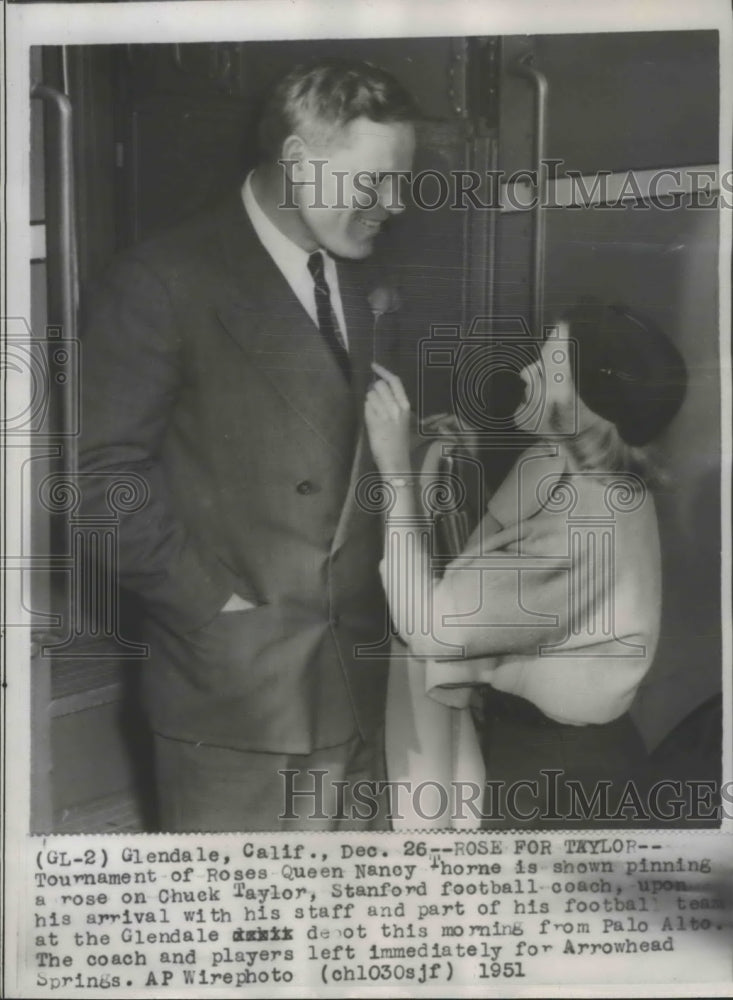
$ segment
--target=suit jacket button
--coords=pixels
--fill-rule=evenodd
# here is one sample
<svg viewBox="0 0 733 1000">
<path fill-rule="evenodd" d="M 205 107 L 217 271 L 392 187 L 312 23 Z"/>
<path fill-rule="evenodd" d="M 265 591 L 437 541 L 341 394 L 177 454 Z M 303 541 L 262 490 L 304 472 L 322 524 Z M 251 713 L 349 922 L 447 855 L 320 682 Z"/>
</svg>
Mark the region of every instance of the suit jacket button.
<svg viewBox="0 0 733 1000">
<path fill-rule="evenodd" d="M 313 484 L 308 480 L 303 480 L 296 485 L 296 489 L 299 494 L 303 495 L 307 495 L 313 492 Z"/>
</svg>

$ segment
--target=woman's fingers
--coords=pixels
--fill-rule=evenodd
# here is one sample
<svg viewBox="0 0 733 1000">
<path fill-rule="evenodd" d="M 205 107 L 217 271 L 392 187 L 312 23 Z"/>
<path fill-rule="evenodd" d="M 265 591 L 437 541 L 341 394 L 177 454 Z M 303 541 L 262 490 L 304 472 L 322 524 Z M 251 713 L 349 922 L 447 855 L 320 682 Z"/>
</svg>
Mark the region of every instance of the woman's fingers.
<svg viewBox="0 0 733 1000">
<path fill-rule="evenodd" d="M 440 413 L 431 415 L 422 419 L 420 423 L 421 428 L 426 431 L 442 431 L 446 429 L 453 430 L 457 424 L 456 418 L 448 413 Z"/>
<path fill-rule="evenodd" d="M 367 394 L 365 404 L 366 408 L 376 417 L 380 419 L 390 419 L 392 416 L 388 402 L 375 388 L 371 388 Z"/>
<path fill-rule="evenodd" d="M 409 412 L 409 405 L 406 407 L 397 400 L 391 387 L 381 379 L 371 387 L 367 394 L 367 398 L 378 412 L 382 414 L 384 419 L 389 419 L 393 421 L 403 420 Z"/>
<path fill-rule="evenodd" d="M 386 385 L 391 391 L 394 398 L 402 410 L 410 410 L 410 405 L 409 400 L 399 377 L 382 366 L 373 361 L 372 366 L 373 370 L 380 376 L 381 382 L 377 382 L 374 386 Z"/>
<path fill-rule="evenodd" d="M 368 426 L 375 430 L 391 422 L 391 419 L 385 408 L 380 401 L 373 398 L 367 398 L 365 405 L 365 420 Z"/>
<path fill-rule="evenodd" d="M 404 411 L 394 394 L 392 388 L 385 382 L 381 380 L 374 385 L 372 390 L 380 401 L 383 406 L 392 419 L 398 419 Z"/>
<path fill-rule="evenodd" d="M 386 381 L 395 376 L 386 368 L 375 361 L 374 360 L 371 364 L 372 369 L 382 378 Z"/>
</svg>

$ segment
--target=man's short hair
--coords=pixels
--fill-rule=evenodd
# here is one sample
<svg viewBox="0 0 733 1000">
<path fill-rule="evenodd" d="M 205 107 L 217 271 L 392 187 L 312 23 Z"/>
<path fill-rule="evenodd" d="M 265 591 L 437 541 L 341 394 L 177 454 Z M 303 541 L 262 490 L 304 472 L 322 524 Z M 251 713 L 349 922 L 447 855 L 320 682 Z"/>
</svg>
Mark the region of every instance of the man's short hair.
<svg viewBox="0 0 733 1000">
<path fill-rule="evenodd" d="M 377 123 L 413 121 L 420 115 L 413 98 L 393 76 L 380 68 L 364 61 L 334 58 L 297 66 L 278 83 L 264 108 L 258 131 L 259 154 L 262 162 L 274 163 L 280 158 L 283 142 L 289 135 L 298 134 L 306 141 L 326 143 L 334 132 L 340 130 L 357 118 L 364 117 Z"/>
</svg>

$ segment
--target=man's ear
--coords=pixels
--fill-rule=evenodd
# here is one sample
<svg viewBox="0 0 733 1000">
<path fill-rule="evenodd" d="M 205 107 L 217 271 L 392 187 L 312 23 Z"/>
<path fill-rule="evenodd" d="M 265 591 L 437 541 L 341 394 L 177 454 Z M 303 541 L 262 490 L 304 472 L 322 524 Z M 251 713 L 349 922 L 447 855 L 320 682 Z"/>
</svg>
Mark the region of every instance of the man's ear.
<svg viewBox="0 0 733 1000">
<path fill-rule="evenodd" d="M 292 134 L 285 139 L 282 146 L 281 155 L 281 159 L 284 163 L 285 169 L 288 176 L 291 180 L 301 181 L 306 180 L 305 172 L 307 168 L 306 144 L 298 134 Z"/>
</svg>

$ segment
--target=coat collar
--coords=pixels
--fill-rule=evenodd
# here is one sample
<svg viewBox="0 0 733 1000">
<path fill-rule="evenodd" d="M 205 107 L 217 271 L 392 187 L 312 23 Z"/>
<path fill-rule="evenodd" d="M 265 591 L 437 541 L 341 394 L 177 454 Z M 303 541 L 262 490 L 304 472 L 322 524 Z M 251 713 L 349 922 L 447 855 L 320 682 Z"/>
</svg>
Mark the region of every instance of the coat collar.
<svg viewBox="0 0 733 1000">
<path fill-rule="evenodd" d="M 537 514 L 544 506 L 549 493 L 567 473 L 567 461 L 561 450 L 557 446 L 549 444 L 539 444 L 526 449 L 520 456 L 505 479 L 497 489 L 488 505 L 488 510 L 504 528 L 512 526 Z"/>
</svg>

